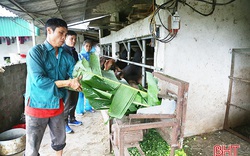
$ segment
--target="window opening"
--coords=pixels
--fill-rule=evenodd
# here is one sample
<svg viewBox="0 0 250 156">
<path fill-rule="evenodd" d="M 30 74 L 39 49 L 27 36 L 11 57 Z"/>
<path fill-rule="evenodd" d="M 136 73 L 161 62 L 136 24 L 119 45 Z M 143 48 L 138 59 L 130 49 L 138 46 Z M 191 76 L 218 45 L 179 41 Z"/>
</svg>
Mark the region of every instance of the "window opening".
<svg viewBox="0 0 250 156">
<path fill-rule="evenodd" d="M 137 84 L 135 85 L 141 84 L 144 88 L 146 85 L 146 72 L 152 72 L 155 70 L 160 71 L 160 70 L 154 67 L 154 43 L 154 39 L 151 38 L 153 37 L 146 37 L 144 38 L 136 38 L 117 42 L 118 46 L 118 51 L 115 53 L 116 57 L 116 64 L 121 70 L 124 77 L 128 82 L 130 85 Z M 109 56 L 104 56 L 107 57 Z"/>
<path fill-rule="evenodd" d="M 107 56 L 112 57 L 112 45 L 110 44 L 103 44 L 105 45 L 101 45 L 102 53 L 103 56 Z"/>
</svg>

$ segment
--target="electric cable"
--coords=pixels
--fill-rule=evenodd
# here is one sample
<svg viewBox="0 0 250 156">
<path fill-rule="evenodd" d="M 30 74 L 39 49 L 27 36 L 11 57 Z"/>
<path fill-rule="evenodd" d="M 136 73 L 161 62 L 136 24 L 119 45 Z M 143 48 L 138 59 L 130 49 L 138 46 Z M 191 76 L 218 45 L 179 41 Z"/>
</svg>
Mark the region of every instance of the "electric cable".
<svg viewBox="0 0 250 156">
<path fill-rule="evenodd" d="M 217 3 L 216 1 L 216 5 L 226 5 L 231 3 L 235 1 L 236 0 L 231 0 L 225 3 Z M 211 4 L 213 3 L 203 0 L 198 0 L 196 1 L 204 2 L 210 4 Z"/>
<path fill-rule="evenodd" d="M 178 1 L 182 3 L 183 3 L 183 4 L 188 6 L 194 11 L 204 16 L 208 16 L 212 14 L 213 14 L 213 13 L 215 9 L 216 4 L 216 0 L 213 0 L 212 4 L 211 2 L 212 6 L 212 10 L 208 13 L 206 14 L 199 11 L 187 3 L 181 0 Z M 203 2 L 205 1 L 200 1 Z"/>
<path fill-rule="evenodd" d="M 154 10 L 152 17 L 150 21 L 150 25 L 149 26 L 150 32 L 151 32 L 153 37 L 158 41 L 162 42 L 163 43 L 167 43 L 173 40 L 176 36 L 177 32 L 174 32 L 173 35 L 170 31 L 165 25 L 162 21 L 160 14 L 160 10 L 165 9 L 163 10 L 168 10 L 171 16 L 172 16 L 172 15 L 177 9 L 178 4 L 175 3 L 178 3 L 178 0 L 170 0 L 160 5 L 157 5 L 154 0 L 155 7 L 156 6 L 157 6 L 156 10 Z M 158 37 L 160 36 L 156 36 L 156 32 L 155 29 L 151 30 L 153 29 L 151 28 L 155 28 L 155 20 L 154 20 L 156 15 L 158 15 L 159 20 L 161 25 L 164 29 L 168 31 L 168 34 L 164 37 L 160 39 Z M 173 13 L 170 13 L 170 10 L 173 9 Z"/>
<path fill-rule="evenodd" d="M 162 21 L 160 14 L 161 13 L 156 14 L 158 15 L 158 18 L 161 24 L 165 29 L 169 31 L 169 30 L 164 24 Z"/>
<path fill-rule="evenodd" d="M 169 38 L 167 39 L 169 40 L 166 40 L 160 41 L 164 43 L 169 43 L 171 41 L 176 37 L 176 33 Z"/>
<path fill-rule="evenodd" d="M 187 1 L 184 0 L 177 0 L 184 5 L 186 5 L 191 8 L 191 9 L 197 13 L 198 13 L 204 16 L 208 16 L 212 14 L 213 14 L 214 11 L 216 6 L 219 5 L 226 5 L 231 3 L 235 1 L 236 0 L 231 0 L 227 2 L 223 3 L 217 3 L 216 0 L 214 0 L 211 2 L 209 2 L 205 0 L 196 0 L 199 2 L 208 3 L 206 4 L 211 4 L 212 6 L 212 10 L 208 13 L 206 14 L 199 11 L 189 4 L 185 2 Z"/>
</svg>

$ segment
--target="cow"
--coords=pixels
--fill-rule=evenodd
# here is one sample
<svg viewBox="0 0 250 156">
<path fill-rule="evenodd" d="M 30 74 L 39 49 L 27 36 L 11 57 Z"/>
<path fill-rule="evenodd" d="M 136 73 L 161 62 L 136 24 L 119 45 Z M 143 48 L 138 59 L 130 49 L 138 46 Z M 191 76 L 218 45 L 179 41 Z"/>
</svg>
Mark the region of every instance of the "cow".
<svg viewBox="0 0 250 156">
<path fill-rule="evenodd" d="M 131 86 L 137 88 L 139 83 L 140 84 L 141 84 L 142 76 L 142 68 L 139 66 L 131 64 L 127 65 L 127 63 L 120 61 L 119 60 L 115 62 L 115 60 L 113 59 L 101 57 L 100 59 L 100 63 L 103 70 L 113 70 L 117 78 L 118 79 L 120 80 L 124 78 Z M 134 52 L 133 50 L 132 62 L 141 63 L 141 59 L 142 55 L 141 51 L 138 51 Z M 127 59 L 127 53 L 125 49 L 121 54 L 120 57 L 122 59 Z"/>
<path fill-rule="evenodd" d="M 142 72 L 142 68 L 139 66 L 132 64 L 130 64 L 128 65 L 123 68 L 122 69 L 120 73 L 119 74 L 120 78 L 124 78 L 129 84 L 137 84 L 135 85 L 141 84 Z M 131 61 L 133 62 L 140 63 L 141 63 L 141 59 L 142 55 L 141 51 L 135 51 Z M 117 66 L 119 67 L 119 63 Z"/>
</svg>

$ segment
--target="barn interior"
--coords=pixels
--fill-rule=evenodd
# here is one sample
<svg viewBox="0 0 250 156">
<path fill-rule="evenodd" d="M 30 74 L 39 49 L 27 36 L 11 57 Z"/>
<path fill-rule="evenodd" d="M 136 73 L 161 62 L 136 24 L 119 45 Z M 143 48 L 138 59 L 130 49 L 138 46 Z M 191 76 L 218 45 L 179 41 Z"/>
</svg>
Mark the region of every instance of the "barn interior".
<svg viewBox="0 0 250 156">
<path fill-rule="evenodd" d="M 82 43 L 86 38 L 95 41 L 100 56 L 115 60 L 126 66 L 135 67 L 135 71 L 140 71 L 138 76 L 132 80 L 137 84 L 147 87 L 146 72 L 158 72 L 189 83 L 185 123 L 184 137 L 197 135 L 224 129 L 246 141 L 250 141 L 249 105 L 250 79 L 250 48 L 250 33 L 249 2 L 245 0 L 209 0 L 205 1 L 201 0 L 196 1 L 186 0 L 92 0 L 35 0 L 31 1 L 23 0 L 0 0 L 0 5 L 40 29 L 40 36 L 35 36 L 36 44 L 42 43 L 45 39 L 44 32 L 44 23 L 51 17 L 63 18 L 68 24 L 68 28 L 77 32 L 78 36 L 77 51 L 81 51 Z M 1 74 L 2 85 L 1 102 L 2 106 L 0 110 L 7 113 L 0 115 L 1 123 L 0 132 L 9 129 L 13 124 L 18 122 L 23 109 L 23 94 L 25 90 L 25 65 L 6 67 L 5 75 Z M 21 45 L 21 51 L 26 54 L 29 48 L 33 45 L 31 41 Z M 6 53 L 16 45 L 5 46 L 1 43 L 0 48 Z M 14 72 L 23 72 L 17 76 L 22 83 L 9 82 L 15 77 Z M 6 105 L 10 105 L 17 109 L 16 114 L 10 115 L 12 111 Z M 17 98 L 8 88 L 15 88 L 14 93 L 19 94 Z M 170 17 L 175 18 L 177 23 L 171 23 Z M 121 65 L 120 69 L 122 70 L 126 67 Z M 20 103 L 19 107 L 15 107 L 16 103 Z M 136 57 L 140 57 L 139 62 Z M 170 132 L 161 132 L 166 134 Z"/>
</svg>

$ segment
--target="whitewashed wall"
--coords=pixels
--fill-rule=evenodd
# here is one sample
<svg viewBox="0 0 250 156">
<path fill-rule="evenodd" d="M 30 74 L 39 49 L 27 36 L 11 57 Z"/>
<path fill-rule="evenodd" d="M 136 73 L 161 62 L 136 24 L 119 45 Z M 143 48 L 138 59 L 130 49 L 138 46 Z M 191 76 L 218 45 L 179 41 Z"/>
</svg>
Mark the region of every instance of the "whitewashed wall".
<svg viewBox="0 0 250 156">
<path fill-rule="evenodd" d="M 186 6 L 180 5 L 178 11 L 181 18 L 181 28 L 176 38 L 169 43 L 164 44 L 157 42 L 155 49 L 156 52 L 155 57 L 157 61 L 155 61 L 155 66 L 163 68 L 164 73 L 186 81 L 190 84 L 189 90 L 185 136 L 188 136 L 222 129 L 224 120 L 229 81 L 228 77 L 230 73 L 231 59 L 230 49 L 235 48 L 245 48 L 250 47 L 250 8 L 249 10 L 250 0 L 237 0 L 229 5 L 221 6 L 217 6 L 213 14 L 207 17 L 200 15 L 196 13 Z M 103 44 L 112 43 L 113 53 L 117 50 L 115 44 L 115 42 L 130 38 L 142 36 L 149 34 L 149 17 L 125 28 L 106 37 L 100 39 L 100 43 Z M 168 13 L 162 13 L 160 14 L 167 19 Z M 161 28 L 160 34 L 164 35 Z"/>
</svg>

